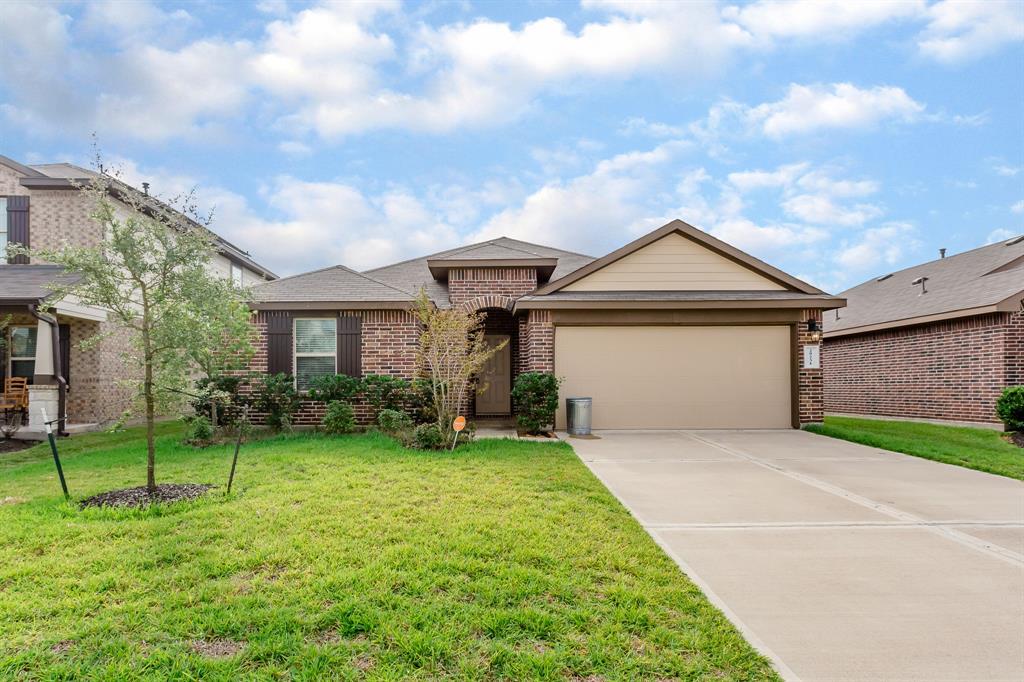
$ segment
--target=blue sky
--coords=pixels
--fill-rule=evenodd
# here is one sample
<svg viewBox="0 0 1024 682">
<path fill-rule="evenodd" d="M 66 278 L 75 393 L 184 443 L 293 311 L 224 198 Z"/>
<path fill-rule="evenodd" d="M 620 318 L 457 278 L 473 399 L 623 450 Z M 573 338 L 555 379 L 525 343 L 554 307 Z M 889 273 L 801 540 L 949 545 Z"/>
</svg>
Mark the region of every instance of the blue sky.
<svg viewBox="0 0 1024 682">
<path fill-rule="evenodd" d="M 939 246 L 953 253 L 1024 232 L 1024 2 L 836 2 L 671 3 L 587 0 L 583 2 L 314 4 L 267 0 L 256 3 L 0 3 L 0 153 L 25 162 L 88 161 L 94 131 L 108 161 L 167 196 L 196 185 L 203 203 L 215 209 L 215 229 L 283 275 L 337 263 L 366 268 L 502 234 L 600 256 L 677 216 L 826 289 L 837 291 L 875 275 L 936 257 Z"/>
</svg>

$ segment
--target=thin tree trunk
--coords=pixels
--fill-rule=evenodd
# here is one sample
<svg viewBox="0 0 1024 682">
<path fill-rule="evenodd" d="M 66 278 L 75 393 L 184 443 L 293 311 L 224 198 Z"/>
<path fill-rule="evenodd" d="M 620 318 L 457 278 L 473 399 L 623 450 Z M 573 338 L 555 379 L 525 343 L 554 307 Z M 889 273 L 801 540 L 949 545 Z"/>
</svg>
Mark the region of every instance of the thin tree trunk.
<svg viewBox="0 0 1024 682">
<path fill-rule="evenodd" d="M 145 373 L 144 382 L 144 396 L 146 416 L 147 462 L 147 488 L 151 493 L 156 491 L 155 472 L 155 407 L 153 391 L 153 363 L 150 334 L 148 325 L 144 323 L 142 332 L 143 340 L 144 364 Z M 144 315 L 148 315 L 148 311 L 144 311 Z"/>
</svg>

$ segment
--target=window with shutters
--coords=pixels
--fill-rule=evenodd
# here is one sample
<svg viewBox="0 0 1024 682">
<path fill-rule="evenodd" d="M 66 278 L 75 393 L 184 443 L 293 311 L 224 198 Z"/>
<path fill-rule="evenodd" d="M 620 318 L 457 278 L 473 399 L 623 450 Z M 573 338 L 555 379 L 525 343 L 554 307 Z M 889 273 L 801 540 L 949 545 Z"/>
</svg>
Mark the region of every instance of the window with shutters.
<svg viewBox="0 0 1024 682">
<path fill-rule="evenodd" d="M 7 205 L 7 197 L 0 197 L 0 257 L 5 257 L 8 240 L 8 228 Z"/>
<path fill-rule="evenodd" d="M 294 371 L 296 390 L 307 391 L 311 381 L 317 377 L 336 374 L 337 370 L 337 318 L 296 318 L 294 322 Z"/>
</svg>

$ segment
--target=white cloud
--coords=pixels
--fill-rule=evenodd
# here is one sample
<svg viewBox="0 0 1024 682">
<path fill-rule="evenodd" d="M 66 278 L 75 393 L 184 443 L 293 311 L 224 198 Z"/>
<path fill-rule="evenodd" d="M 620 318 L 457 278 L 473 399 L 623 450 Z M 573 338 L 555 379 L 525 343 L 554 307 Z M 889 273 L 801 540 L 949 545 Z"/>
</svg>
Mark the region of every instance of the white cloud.
<svg viewBox="0 0 1024 682">
<path fill-rule="evenodd" d="M 745 192 L 758 189 L 788 187 L 809 168 L 808 162 L 781 166 L 774 171 L 757 170 L 734 172 L 728 175 L 729 182 L 741 192 Z"/>
<path fill-rule="evenodd" d="M 744 111 L 745 118 L 770 138 L 780 138 L 796 134 L 804 134 L 833 129 L 860 129 L 871 128 L 886 120 L 911 121 L 924 110 L 924 106 L 911 98 L 902 88 L 890 86 L 878 86 L 868 89 L 861 89 L 849 83 L 837 83 L 829 86 L 791 84 L 785 97 L 779 101 L 762 104 Z"/>
<path fill-rule="evenodd" d="M 882 211 L 879 207 L 869 204 L 860 204 L 850 207 L 844 207 L 839 205 L 827 196 L 806 194 L 800 194 L 785 200 L 782 205 L 786 213 L 804 222 L 819 225 L 859 226 L 881 215 Z"/>
<path fill-rule="evenodd" d="M 1011 166 L 1004 164 L 994 164 L 993 169 L 998 175 L 1006 177 L 1014 177 L 1021 171 L 1021 167 Z"/>
<path fill-rule="evenodd" d="M 620 130 L 620 132 L 626 135 L 644 135 L 657 138 L 674 137 L 680 137 L 684 135 L 686 130 L 681 126 L 676 126 L 658 122 L 647 121 L 644 117 L 632 117 L 625 120 Z"/>
<path fill-rule="evenodd" d="M 1008 240 L 1013 237 L 1017 236 L 1019 233 L 1013 231 L 1005 228 L 1000 228 L 992 231 L 987 235 L 986 244 L 991 244 Z"/>
<path fill-rule="evenodd" d="M 918 47 L 921 54 L 942 63 L 958 64 L 990 54 L 1008 43 L 1024 41 L 1024 5 L 1015 0 L 944 0 L 930 5 L 927 11 L 928 23 L 918 38 Z"/>
<path fill-rule="evenodd" d="M 911 224 L 902 222 L 889 222 L 878 227 L 865 230 L 859 235 L 859 240 L 852 243 L 844 242 L 835 257 L 835 263 L 848 270 L 848 274 L 862 273 L 882 265 L 896 266 L 906 253 L 916 248 L 915 229 Z"/>
<path fill-rule="evenodd" d="M 289 156 L 300 157 L 308 156 L 312 154 L 313 150 L 310 146 L 300 141 L 292 140 L 286 140 L 278 143 L 278 149 Z"/>
<path fill-rule="evenodd" d="M 917 17 L 925 8 L 923 0 L 906 0 L 887 2 L 851 2 L 843 0 L 761 0 L 744 6 L 729 6 L 723 12 L 724 17 L 734 20 L 759 39 L 794 38 L 817 40 L 833 40 L 837 38 L 847 38 L 858 32 L 894 21 Z"/>
<path fill-rule="evenodd" d="M 1024 213 L 1024 200 L 1022 200 L 1017 202 L 1010 207 L 1011 212 L 1019 214 Z"/>
</svg>

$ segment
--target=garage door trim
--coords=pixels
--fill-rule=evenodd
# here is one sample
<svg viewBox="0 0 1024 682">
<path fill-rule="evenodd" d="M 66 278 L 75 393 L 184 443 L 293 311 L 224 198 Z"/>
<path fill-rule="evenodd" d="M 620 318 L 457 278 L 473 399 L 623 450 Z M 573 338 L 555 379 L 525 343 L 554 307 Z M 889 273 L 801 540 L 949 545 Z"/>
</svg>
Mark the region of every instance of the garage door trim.
<svg viewBox="0 0 1024 682">
<path fill-rule="evenodd" d="M 557 327 L 605 327 L 622 326 L 665 327 L 730 326 L 744 327 L 757 326 L 789 326 L 790 384 L 790 408 L 792 428 L 799 429 L 799 373 L 798 340 L 798 322 L 791 320 L 758 319 L 757 310 L 738 319 L 735 311 L 722 311 L 729 313 L 728 317 L 712 315 L 707 315 L 707 311 L 698 312 L 685 322 L 671 321 L 667 317 L 661 321 L 648 321 L 664 315 L 651 318 L 647 315 L 650 311 L 605 311 L 601 313 L 584 314 L 589 319 L 583 320 L 584 316 L 556 316 L 553 321 L 555 344 L 557 348 Z M 553 359 L 554 374 L 558 374 L 557 349 Z M 678 311 L 692 314 L 696 311 Z M 769 311 L 787 313 L 791 311 Z M 677 311 L 663 311 L 669 313 Z"/>
</svg>

